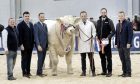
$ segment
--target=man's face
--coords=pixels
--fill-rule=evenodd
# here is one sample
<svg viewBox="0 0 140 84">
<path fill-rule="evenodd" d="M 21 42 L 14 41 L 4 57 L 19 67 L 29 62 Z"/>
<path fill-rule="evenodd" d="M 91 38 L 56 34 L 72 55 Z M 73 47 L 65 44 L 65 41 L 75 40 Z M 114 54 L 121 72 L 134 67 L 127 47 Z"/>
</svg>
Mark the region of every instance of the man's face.
<svg viewBox="0 0 140 84">
<path fill-rule="evenodd" d="M 13 29 L 15 25 L 15 20 L 13 19 L 9 19 L 8 23 L 9 27 L 10 25 Z"/>
<path fill-rule="evenodd" d="M 24 21 L 28 23 L 30 19 L 30 14 L 24 14 L 23 19 L 24 17 Z"/>
<path fill-rule="evenodd" d="M 82 21 L 86 21 L 87 19 L 87 13 L 82 13 L 81 12 L 80 17 L 82 20 Z"/>
<path fill-rule="evenodd" d="M 118 15 L 118 19 L 122 22 L 125 18 L 125 14 L 123 13 L 119 13 Z"/>
<path fill-rule="evenodd" d="M 45 18 L 45 14 L 40 14 L 39 16 L 39 20 L 42 22 L 44 22 Z"/>
<path fill-rule="evenodd" d="M 107 12 L 104 8 L 102 11 L 101 9 L 101 16 L 103 17 L 107 16 Z"/>
</svg>

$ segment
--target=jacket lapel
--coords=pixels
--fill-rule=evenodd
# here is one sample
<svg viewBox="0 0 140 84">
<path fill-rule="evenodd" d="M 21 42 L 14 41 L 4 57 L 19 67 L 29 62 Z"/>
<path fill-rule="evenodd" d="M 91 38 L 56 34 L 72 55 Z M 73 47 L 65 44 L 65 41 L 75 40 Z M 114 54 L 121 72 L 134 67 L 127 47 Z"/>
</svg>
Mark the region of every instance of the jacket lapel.
<svg viewBox="0 0 140 84">
<path fill-rule="evenodd" d="M 24 28 L 27 28 L 28 27 L 29 29 L 28 25 L 23 21 L 23 23 L 26 27 Z M 29 24 L 31 27 L 30 23 Z"/>
<path fill-rule="evenodd" d="M 38 24 L 38 25 L 41 30 L 46 33 L 46 30 L 44 26 L 43 28 L 43 23 L 42 25 L 39 21 Z"/>
</svg>

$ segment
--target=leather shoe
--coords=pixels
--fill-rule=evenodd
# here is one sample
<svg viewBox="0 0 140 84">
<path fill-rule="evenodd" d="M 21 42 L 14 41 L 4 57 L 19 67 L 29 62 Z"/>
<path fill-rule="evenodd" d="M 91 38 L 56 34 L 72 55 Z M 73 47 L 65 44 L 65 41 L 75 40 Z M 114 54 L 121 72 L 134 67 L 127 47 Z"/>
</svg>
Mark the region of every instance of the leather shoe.
<svg viewBox="0 0 140 84">
<path fill-rule="evenodd" d="M 108 75 L 104 72 L 101 73 L 97 75 Z"/>
<path fill-rule="evenodd" d="M 42 77 L 44 77 L 48 75 L 46 74 L 37 74 L 37 76 Z"/>
<path fill-rule="evenodd" d="M 131 77 L 131 74 L 126 74 L 121 77 Z"/>
<path fill-rule="evenodd" d="M 112 73 L 109 73 L 105 76 L 107 77 L 111 77 L 112 75 Z"/>
<path fill-rule="evenodd" d="M 8 78 L 8 80 L 16 80 L 16 78 L 15 77 L 12 77 Z"/>
<path fill-rule="evenodd" d="M 26 74 L 24 74 L 23 77 L 31 78 L 30 77 L 30 76 Z"/>
<path fill-rule="evenodd" d="M 84 72 L 82 72 L 80 76 L 86 76 L 86 73 Z"/>
<path fill-rule="evenodd" d="M 27 75 L 32 76 L 32 74 L 30 73 Z"/>
<path fill-rule="evenodd" d="M 95 77 L 97 75 L 94 73 L 96 72 L 92 73 L 92 77 Z"/>
<path fill-rule="evenodd" d="M 122 74 L 117 76 L 122 77 L 126 74 L 124 73 L 123 72 Z"/>
</svg>

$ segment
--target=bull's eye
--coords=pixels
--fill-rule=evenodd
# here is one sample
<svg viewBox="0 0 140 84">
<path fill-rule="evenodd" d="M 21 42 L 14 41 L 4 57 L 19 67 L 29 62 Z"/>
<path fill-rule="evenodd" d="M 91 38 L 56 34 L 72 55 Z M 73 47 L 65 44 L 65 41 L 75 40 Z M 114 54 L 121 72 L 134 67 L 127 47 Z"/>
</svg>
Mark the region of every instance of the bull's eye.
<svg viewBox="0 0 140 84">
<path fill-rule="evenodd" d="M 70 25 L 66 23 L 65 22 L 64 26 L 67 27 Z"/>
</svg>

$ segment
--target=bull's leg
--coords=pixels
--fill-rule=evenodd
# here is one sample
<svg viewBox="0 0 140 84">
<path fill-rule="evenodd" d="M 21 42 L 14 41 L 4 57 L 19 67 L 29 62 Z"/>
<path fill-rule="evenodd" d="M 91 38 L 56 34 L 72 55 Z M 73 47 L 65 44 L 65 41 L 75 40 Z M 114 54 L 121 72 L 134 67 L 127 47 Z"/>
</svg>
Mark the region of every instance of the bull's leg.
<svg viewBox="0 0 140 84">
<path fill-rule="evenodd" d="M 51 54 L 49 52 L 49 57 L 50 61 L 49 59 L 49 65 L 50 69 L 52 69 L 52 65 Z"/>
<path fill-rule="evenodd" d="M 57 67 L 58 61 L 58 57 L 55 51 L 56 50 L 52 48 L 50 51 L 50 55 L 52 56 L 50 56 L 52 64 L 52 76 L 57 76 Z"/>
<path fill-rule="evenodd" d="M 53 64 L 52 69 L 52 74 L 53 76 L 57 76 L 57 70 L 58 60 L 58 56 L 54 55 L 56 56 L 53 56 L 52 66 Z"/>
<path fill-rule="evenodd" d="M 73 74 L 72 63 L 72 53 L 71 52 L 67 54 L 66 57 L 67 69 L 67 73 L 69 74 Z"/>
</svg>

